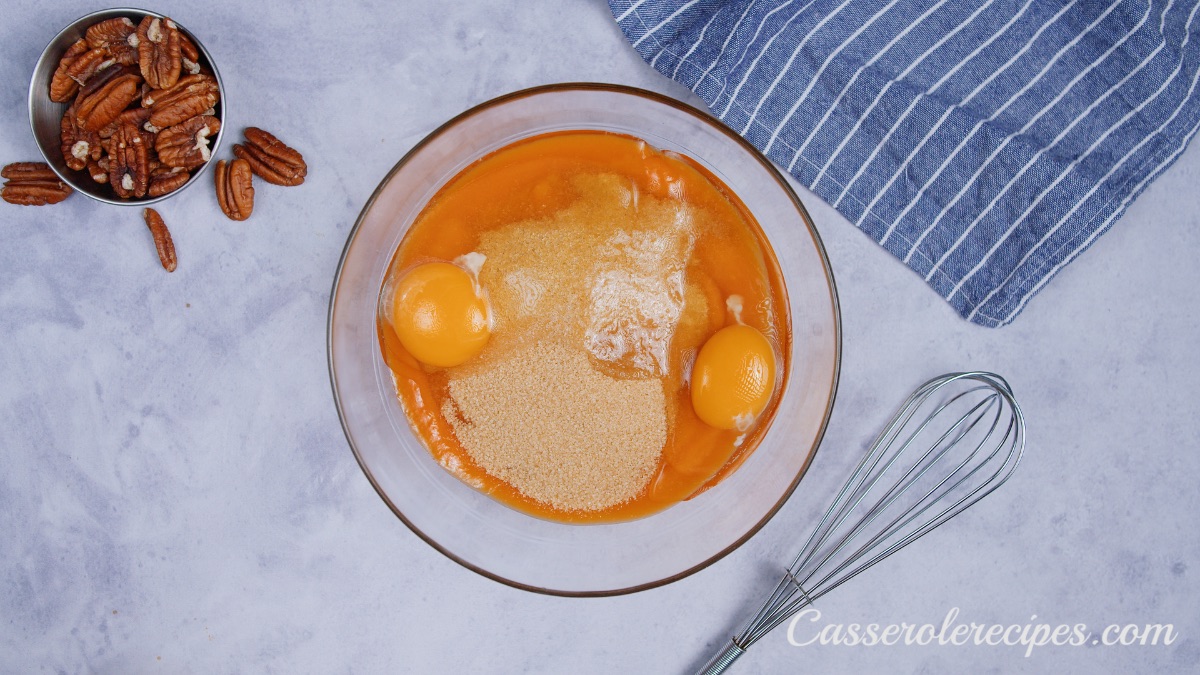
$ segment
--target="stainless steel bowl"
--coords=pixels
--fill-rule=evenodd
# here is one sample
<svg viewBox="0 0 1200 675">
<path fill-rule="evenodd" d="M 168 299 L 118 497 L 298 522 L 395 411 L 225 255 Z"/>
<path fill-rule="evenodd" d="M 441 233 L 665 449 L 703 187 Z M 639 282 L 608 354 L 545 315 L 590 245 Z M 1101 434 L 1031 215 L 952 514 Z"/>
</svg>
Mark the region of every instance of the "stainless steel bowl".
<svg viewBox="0 0 1200 675">
<path fill-rule="evenodd" d="M 30 123 L 35 139 L 46 161 L 59 177 L 77 191 L 95 200 L 111 204 L 143 206 L 170 198 L 198 181 L 213 161 L 207 162 L 194 171 L 186 184 L 174 191 L 163 196 L 125 199 L 118 198 L 108 185 L 95 183 L 85 172 L 76 172 L 67 167 L 61 152 L 61 119 L 70 104 L 51 101 L 49 97 L 49 85 L 63 54 L 73 43 L 82 38 L 91 25 L 110 18 L 127 17 L 137 23 L 145 16 L 164 18 L 162 14 L 134 8 L 112 8 L 91 13 L 76 20 L 67 26 L 50 41 L 37 62 L 31 79 L 28 100 Z M 221 123 L 221 129 L 211 141 L 211 153 L 215 157 L 225 134 L 225 91 L 220 74 L 211 56 L 197 36 L 173 18 L 179 30 L 195 44 L 200 54 L 200 64 L 211 71 L 217 82 L 220 99 L 215 108 L 215 115 Z"/>
</svg>

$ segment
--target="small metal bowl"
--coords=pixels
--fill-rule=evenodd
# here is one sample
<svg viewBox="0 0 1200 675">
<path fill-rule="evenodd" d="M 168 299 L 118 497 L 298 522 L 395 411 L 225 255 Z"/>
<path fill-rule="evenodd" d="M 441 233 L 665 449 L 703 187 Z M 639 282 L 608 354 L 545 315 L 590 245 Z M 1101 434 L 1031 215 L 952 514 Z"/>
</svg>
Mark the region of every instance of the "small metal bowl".
<svg viewBox="0 0 1200 675">
<path fill-rule="evenodd" d="M 62 56 L 73 43 L 84 37 L 87 28 L 106 19 L 124 17 L 130 18 L 136 25 L 146 16 L 165 18 L 162 14 L 134 8 L 114 8 L 91 13 L 74 21 L 57 34 L 44 50 L 36 65 L 31 79 L 28 100 L 30 123 L 36 141 L 46 161 L 58 176 L 75 190 L 93 199 L 109 204 L 143 206 L 161 201 L 176 195 L 198 181 L 212 163 L 211 159 L 193 171 L 188 183 L 163 196 L 123 199 L 118 197 L 107 184 L 96 183 L 85 171 L 76 172 L 67 167 L 61 151 L 61 120 L 70 104 L 51 101 L 49 97 L 49 85 Z M 215 157 L 225 134 L 225 91 L 220 74 L 211 56 L 202 43 L 193 33 L 175 21 L 177 28 L 195 44 L 200 54 L 200 64 L 210 70 L 217 83 L 220 99 L 214 108 L 214 115 L 221 123 L 221 130 L 210 141 L 211 155 Z"/>
</svg>

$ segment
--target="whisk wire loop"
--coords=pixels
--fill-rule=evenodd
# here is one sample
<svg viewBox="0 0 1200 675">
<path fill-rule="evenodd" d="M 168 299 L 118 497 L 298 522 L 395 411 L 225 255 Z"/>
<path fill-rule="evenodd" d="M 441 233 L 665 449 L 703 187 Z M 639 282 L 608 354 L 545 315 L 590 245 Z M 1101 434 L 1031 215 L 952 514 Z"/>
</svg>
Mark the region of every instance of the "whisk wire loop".
<svg viewBox="0 0 1200 675">
<path fill-rule="evenodd" d="M 720 674 L 752 644 L 800 610 L 962 512 L 1007 481 L 1019 462 L 1025 443 L 1024 418 L 1007 382 L 997 375 L 985 372 L 950 373 L 922 384 L 898 409 L 853 470 L 766 601 L 731 643 L 700 672 L 706 675 Z"/>
</svg>

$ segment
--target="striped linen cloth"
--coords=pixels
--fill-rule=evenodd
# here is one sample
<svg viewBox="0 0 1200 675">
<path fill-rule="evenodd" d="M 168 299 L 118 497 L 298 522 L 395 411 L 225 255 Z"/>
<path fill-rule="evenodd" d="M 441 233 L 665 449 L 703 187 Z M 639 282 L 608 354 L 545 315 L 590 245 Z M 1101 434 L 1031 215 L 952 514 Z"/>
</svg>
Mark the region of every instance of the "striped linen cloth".
<svg viewBox="0 0 1200 675">
<path fill-rule="evenodd" d="M 695 91 L 716 115 L 920 275 L 964 317 L 987 327 L 1010 323 L 1044 284 L 1109 228 L 1147 184 L 1178 158 L 1200 122 L 1200 36 L 1193 36 L 1200 0 L 607 0 L 628 41 L 653 68 Z"/>
</svg>

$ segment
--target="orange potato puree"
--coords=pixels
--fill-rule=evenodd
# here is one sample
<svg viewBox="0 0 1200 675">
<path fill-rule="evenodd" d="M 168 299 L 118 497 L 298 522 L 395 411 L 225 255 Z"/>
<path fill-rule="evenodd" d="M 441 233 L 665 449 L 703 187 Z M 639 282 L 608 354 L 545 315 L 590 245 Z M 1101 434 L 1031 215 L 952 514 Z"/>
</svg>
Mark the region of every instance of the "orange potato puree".
<svg viewBox="0 0 1200 675">
<path fill-rule="evenodd" d="M 412 427 L 437 461 L 459 478 L 505 504 L 535 516 L 567 523 L 612 522 L 643 517 L 700 494 L 732 473 L 756 447 L 770 423 L 790 370 L 790 329 L 788 305 L 778 264 L 760 228 L 744 205 L 715 176 L 686 156 L 658 151 L 638 138 L 600 131 L 566 131 L 541 135 L 508 145 L 473 163 L 443 187 L 420 213 L 395 254 L 381 297 L 378 329 L 383 357 L 394 375 L 398 396 Z M 683 202 L 697 218 L 685 275 L 689 288 L 700 289 L 707 310 L 698 329 L 678 330 L 671 336 L 663 382 L 666 407 L 666 441 L 648 484 L 634 498 L 600 510 L 566 510 L 528 497 L 511 484 L 486 472 L 466 451 L 443 412 L 452 369 L 436 368 L 420 363 L 404 349 L 384 310 L 389 284 L 419 264 L 453 260 L 479 249 L 482 235 L 513 224 L 548 218 L 581 200 L 578 177 L 615 174 L 636 195 Z M 738 323 L 753 327 L 767 337 L 774 349 L 777 375 L 770 401 L 748 431 L 717 429 L 702 422 L 693 410 L 688 378 L 697 352 L 708 338 L 722 328 Z M 615 377 L 638 377 L 624 363 L 598 363 L 592 358 L 593 368 Z M 741 299 L 741 311 L 735 312 L 726 301 L 733 295 Z M 490 344 L 477 359 L 488 359 Z"/>
</svg>

